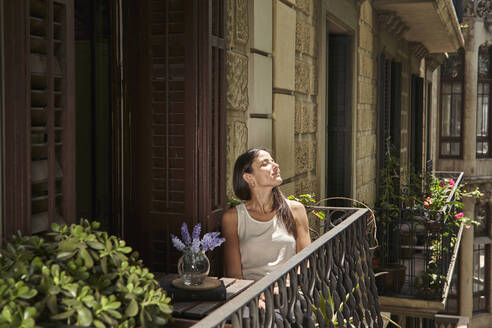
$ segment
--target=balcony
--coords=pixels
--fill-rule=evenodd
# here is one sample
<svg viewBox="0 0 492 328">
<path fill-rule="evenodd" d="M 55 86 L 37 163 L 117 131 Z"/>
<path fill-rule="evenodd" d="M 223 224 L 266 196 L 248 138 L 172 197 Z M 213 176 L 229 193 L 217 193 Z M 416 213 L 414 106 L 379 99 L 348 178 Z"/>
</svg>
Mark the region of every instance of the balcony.
<svg viewBox="0 0 492 328">
<path fill-rule="evenodd" d="M 245 291 L 228 302 L 197 323 L 193 327 L 222 327 L 229 323 L 234 327 L 271 327 L 275 324 L 279 327 L 287 326 L 308 327 L 325 326 L 325 320 L 336 321 L 342 326 L 351 322 L 356 326 L 373 327 L 383 327 L 383 321 L 380 312 L 375 279 L 372 267 L 368 233 L 374 226 L 367 209 L 323 207 L 310 208 L 325 213 L 323 228 L 325 233 L 275 271 L 255 283 Z M 265 295 L 265 310 L 258 309 L 259 295 Z M 321 304 L 325 304 L 324 310 Z"/>
<path fill-rule="evenodd" d="M 429 211 L 424 208 L 411 208 L 400 205 L 398 209 L 385 214 L 390 218 L 386 225 L 378 225 L 378 240 L 382 248 L 380 268 L 374 271 L 389 272 L 377 278 L 380 295 L 381 310 L 397 314 L 416 317 L 433 318 L 437 321 L 436 313 L 445 310 L 452 281 L 464 225 L 451 225 L 429 220 Z M 463 172 L 436 172 L 436 176 L 442 179 L 453 179 L 455 183 L 446 201 L 445 210 L 450 210 L 454 200 L 455 192 L 462 182 Z M 453 319 L 439 318 L 440 321 Z"/>
<path fill-rule="evenodd" d="M 373 6 L 377 10 L 379 19 L 390 31 L 393 30 L 400 36 L 411 42 L 416 42 L 422 44 L 429 53 L 455 52 L 459 48 L 464 46 L 464 39 L 461 32 L 455 8 L 451 0 L 375 0 Z"/>
</svg>

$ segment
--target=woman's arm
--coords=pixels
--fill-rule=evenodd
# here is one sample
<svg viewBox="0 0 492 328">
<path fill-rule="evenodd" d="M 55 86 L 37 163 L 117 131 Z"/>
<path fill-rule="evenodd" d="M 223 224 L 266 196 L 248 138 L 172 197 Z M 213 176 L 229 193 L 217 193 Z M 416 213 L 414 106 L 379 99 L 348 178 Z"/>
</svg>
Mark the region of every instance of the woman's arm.
<svg viewBox="0 0 492 328">
<path fill-rule="evenodd" d="M 243 279 L 242 272 L 240 250 L 239 246 L 238 227 L 238 221 L 237 210 L 233 208 L 227 211 L 223 216 L 222 221 L 222 233 L 226 240 L 224 246 L 224 251 L 226 271 L 226 275 L 227 277 Z"/>
<path fill-rule="evenodd" d="M 291 209 L 296 223 L 296 230 L 297 234 L 296 243 L 296 254 L 311 243 L 311 238 L 309 232 L 309 225 L 306 211 L 304 206 L 300 203 L 296 201 L 289 200 Z"/>
</svg>

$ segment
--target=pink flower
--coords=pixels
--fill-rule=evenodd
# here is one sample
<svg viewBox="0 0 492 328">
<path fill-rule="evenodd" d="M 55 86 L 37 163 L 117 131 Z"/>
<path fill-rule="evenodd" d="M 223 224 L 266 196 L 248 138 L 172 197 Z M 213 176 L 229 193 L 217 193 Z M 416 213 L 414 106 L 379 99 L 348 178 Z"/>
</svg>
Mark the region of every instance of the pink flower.
<svg viewBox="0 0 492 328">
<path fill-rule="evenodd" d="M 465 227 L 467 230 L 471 228 L 471 226 L 470 225 L 466 225 Z"/>
<path fill-rule="evenodd" d="M 461 212 L 459 213 L 454 216 L 456 219 L 464 217 L 464 216 L 463 212 Z"/>
<path fill-rule="evenodd" d="M 453 179 L 450 179 L 448 183 L 449 183 L 450 186 L 454 186 L 455 183 Z"/>
<path fill-rule="evenodd" d="M 430 208 L 431 203 L 432 205 L 432 201 L 431 197 L 427 197 L 426 200 L 425 199 L 423 203 L 426 208 Z"/>
<path fill-rule="evenodd" d="M 440 185 L 441 188 L 444 188 L 445 184 L 444 186 L 444 183 L 441 182 Z"/>
</svg>

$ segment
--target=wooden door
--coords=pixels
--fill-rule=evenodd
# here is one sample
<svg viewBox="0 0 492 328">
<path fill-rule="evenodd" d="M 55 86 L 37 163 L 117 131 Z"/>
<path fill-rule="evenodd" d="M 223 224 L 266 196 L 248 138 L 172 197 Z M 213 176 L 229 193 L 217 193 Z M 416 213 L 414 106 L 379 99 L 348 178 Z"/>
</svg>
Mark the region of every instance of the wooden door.
<svg viewBox="0 0 492 328">
<path fill-rule="evenodd" d="M 126 111 L 129 118 L 128 137 L 125 149 L 127 156 L 127 172 L 124 197 L 125 201 L 123 225 L 124 235 L 141 254 L 146 264 L 154 270 L 170 272 L 175 271 L 179 253 L 172 248 L 169 233 L 179 234 L 179 228 L 182 222 L 187 222 L 190 226 L 200 222 L 205 230 L 216 229 L 225 204 L 224 167 L 224 58 L 223 21 L 224 1 L 185 1 L 124 1 L 125 43 L 125 59 Z"/>
</svg>

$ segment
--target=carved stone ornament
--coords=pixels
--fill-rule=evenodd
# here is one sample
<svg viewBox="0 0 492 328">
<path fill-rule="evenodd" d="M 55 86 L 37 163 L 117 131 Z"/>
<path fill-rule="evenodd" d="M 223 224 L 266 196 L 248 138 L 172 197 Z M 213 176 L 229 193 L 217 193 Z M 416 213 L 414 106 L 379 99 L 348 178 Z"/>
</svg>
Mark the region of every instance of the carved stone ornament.
<svg viewBox="0 0 492 328">
<path fill-rule="evenodd" d="M 393 12 L 387 11 L 381 11 L 377 13 L 377 18 L 381 25 L 387 30 L 398 38 L 402 38 L 404 33 L 410 29 L 401 18 Z"/>
<path fill-rule="evenodd" d="M 492 23 L 492 0 L 467 0 L 465 4 L 465 8 L 464 13 L 465 16 L 475 17 L 483 20 L 487 27 Z"/>
<path fill-rule="evenodd" d="M 412 54 L 420 60 L 426 56 L 429 52 L 425 46 L 419 42 L 409 42 L 409 48 Z"/>
<path fill-rule="evenodd" d="M 242 54 L 231 51 L 229 51 L 226 58 L 227 68 L 226 81 L 228 86 L 226 94 L 226 109 L 231 110 L 246 111 L 248 107 L 248 58 Z"/>
</svg>

